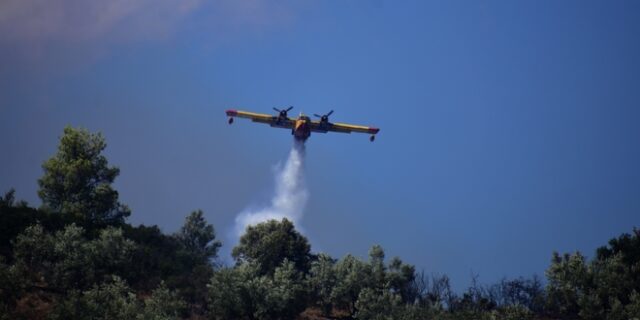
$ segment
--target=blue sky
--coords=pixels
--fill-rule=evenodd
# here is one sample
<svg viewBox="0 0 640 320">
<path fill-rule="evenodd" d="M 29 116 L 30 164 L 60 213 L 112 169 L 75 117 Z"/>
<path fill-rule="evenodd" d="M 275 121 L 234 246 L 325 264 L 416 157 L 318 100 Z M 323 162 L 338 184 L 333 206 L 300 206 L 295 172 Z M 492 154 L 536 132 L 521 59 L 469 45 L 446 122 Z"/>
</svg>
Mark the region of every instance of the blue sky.
<svg viewBox="0 0 640 320">
<path fill-rule="evenodd" d="M 102 132 L 109 143 L 106 153 L 111 162 L 122 169 L 116 184 L 123 202 L 133 208 L 132 223 L 157 224 L 167 233 L 177 230 L 190 210 L 203 209 L 208 220 L 215 225 L 228 254 L 232 241 L 229 236 L 235 216 L 246 207 L 267 202 L 272 191 L 274 166 L 285 159 L 292 142 L 288 132 L 241 121 L 228 127 L 223 111 L 231 107 L 269 113 L 272 107 L 295 106 L 294 112 L 322 113 L 335 109 L 332 120 L 381 127 L 377 141 L 371 144 L 366 135 L 313 135 L 307 143 L 306 180 L 311 196 L 301 224 L 315 251 L 324 251 L 338 257 L 350 252 L 363 258 L 372 244 L 381 244 L 390 256 L 398 256 L 428 272 L 447 273 L 458 290 L 468 285 L 471 271 L 487 284 L 506 276 L 543 275 L 553 251 L 581 251 L 590 256 L 605 241 L 640 224 L 640 40 L 640 3 L 636 1 L 278 1 L 259 0 L 206 2 L 198 0 L 78 1 L 7 0 L 0 4 L 0 130 L 4 145 L 0 158 L 0 190 L 16 187 L 18 196 L 38 206 L 37 185 L 41 163 L 54 152 L 63 127 L 68 124 Z"/>
</svg>

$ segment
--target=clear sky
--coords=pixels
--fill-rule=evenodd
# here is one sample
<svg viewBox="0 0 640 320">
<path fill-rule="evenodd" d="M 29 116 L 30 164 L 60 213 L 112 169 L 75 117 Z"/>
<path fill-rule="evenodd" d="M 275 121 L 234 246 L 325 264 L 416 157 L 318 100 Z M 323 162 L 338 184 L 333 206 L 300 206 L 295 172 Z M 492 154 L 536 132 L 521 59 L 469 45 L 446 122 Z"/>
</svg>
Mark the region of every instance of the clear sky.
<svg viewBox="0 0 640 320">
<path fill-rule="evenodd" d="M 306 178 L 310 198 L 301 224 L 314 249 L 339 257 L 349 252 L 364 258 L 371 244 L 381 244 L 390 256 L 398 256 L 428 272 L 448 273 L 459 290 L 468 285 L 471 272 L 479 274 L 481 282 L 490 283 L 504 276 L 543 275 L 553 251 L 581 251 L 590 256 L 607 240 L 640 224 L 640 1 L 393 1 L 141 0 L 89 1 L 3 0 L 0 5 L 0 192 L 15 186 L 18 197 L 39 206 L 36 190 L 42 162 L 54 153 L 62 128 L 68 124 L 102 132 L 109 143 L 106 153 L 111 163 L 122 168 L 115 187 L 133 211 L 131 223 L 158 224 L 165 232 L 175 232 L 192 209 L 203 209 L 229 250 L 233 219 L 246 207 L 267 202 L 273 188 L 273 167 L 285 159 L 292 143 L 290 133 L 241 120 L 228 127 L 224 113 L 229 107 L 269 113 L 272 107 L 295 106 L 294 112 L 322 113 L 335 109 L 332 120 L 381 127 L 376 143 L 369 143 L 367 135 L 313 134 L 307 144 Z"/>
</svg>

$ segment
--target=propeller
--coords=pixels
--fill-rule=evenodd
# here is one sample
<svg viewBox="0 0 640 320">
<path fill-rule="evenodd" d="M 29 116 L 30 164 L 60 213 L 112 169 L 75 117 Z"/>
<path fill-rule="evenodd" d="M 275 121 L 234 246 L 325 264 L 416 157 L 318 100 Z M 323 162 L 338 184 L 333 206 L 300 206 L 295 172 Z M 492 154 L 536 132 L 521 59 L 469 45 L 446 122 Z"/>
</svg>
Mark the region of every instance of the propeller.
<svg viewBox="0 0 640 320">
<path fill-rule="evenodd" d="M 285 117 L 286 117 L 288 112 L 292 109 L 293 109 L 293 106 L 289 106 L 289 108 L 281 110 L 277 108 L 274 107 L 273 109 L 281 114 L 280 115 L 280 116 Z"/>
<path fill-rule="evenodd" d="M 313 115 L 319 118 L 321 118 L 321 121 L 326 122 L 328 122 L 329 117 L 334 111 L 335 110 L 331 110 L 331 111 L 324 115 L 320 115 L 316 114 Z"/>
</svg>

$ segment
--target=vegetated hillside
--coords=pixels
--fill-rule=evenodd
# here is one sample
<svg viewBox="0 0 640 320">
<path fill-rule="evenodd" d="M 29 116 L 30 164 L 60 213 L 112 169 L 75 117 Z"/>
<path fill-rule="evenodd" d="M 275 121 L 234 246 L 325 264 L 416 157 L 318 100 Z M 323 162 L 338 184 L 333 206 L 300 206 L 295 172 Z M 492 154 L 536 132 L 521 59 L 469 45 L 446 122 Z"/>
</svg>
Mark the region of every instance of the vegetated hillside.
<svg viewBox="0 0 640 320">
<path fill-rule="evenodd" d="M 31 208 L 27 203 L 15 200 L 12 190 L 0 197 L 0 319 L 374 319 L 640 319 L 640 231 L 621 235 L 599 249 L 591 261 L 578 252 L 567 254 L 553 253 L 546 275 L 546 285 L 537 277 L 503 280 L 491 286 L 480 285 L 473 279 L 467 291 L 461 294 L 452 292 L 447 275 L 425 274 L 398 258 L 386 259 L 382 246 L 372 245 L 367 261 L 348 255 L 337 259 L 321 253 L 313 253 L 307 239 L 287 220 L 265 222 L 248 228 L 232 252 L 236 264 L 230 267 L 218 265 L 217 255 L 220 246 L 213 227 L 204 218 L 202 211 L 194 211 L 186 217 L 184 224 L 176 234 L 163 234 L 157 226 L 133 226 L 125 222 L 131 211 L 118 201 L 118 194 L 111 185 L 120 172 L 101 155 L 106 145 L 102 135 L 68 127 L 64 131 L 57 153 L 43 164 L 44 173 L 39 182 L 42 208 Z"/>
</svg>

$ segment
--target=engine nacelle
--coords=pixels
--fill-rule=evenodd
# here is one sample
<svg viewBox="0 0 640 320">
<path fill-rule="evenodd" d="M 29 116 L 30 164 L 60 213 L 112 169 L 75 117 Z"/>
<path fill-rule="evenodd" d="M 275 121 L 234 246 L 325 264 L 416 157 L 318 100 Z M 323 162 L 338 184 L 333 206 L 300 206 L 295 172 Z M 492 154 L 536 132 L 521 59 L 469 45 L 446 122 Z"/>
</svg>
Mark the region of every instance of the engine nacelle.
<svg viewBox="0 0 640 320">
<path fill-rule="evenodd" d="M 228 120 L 228 124 L 230 125 L 234 122 L 234 118 L 232 117 L 231 116 Z"/>
</svg>

